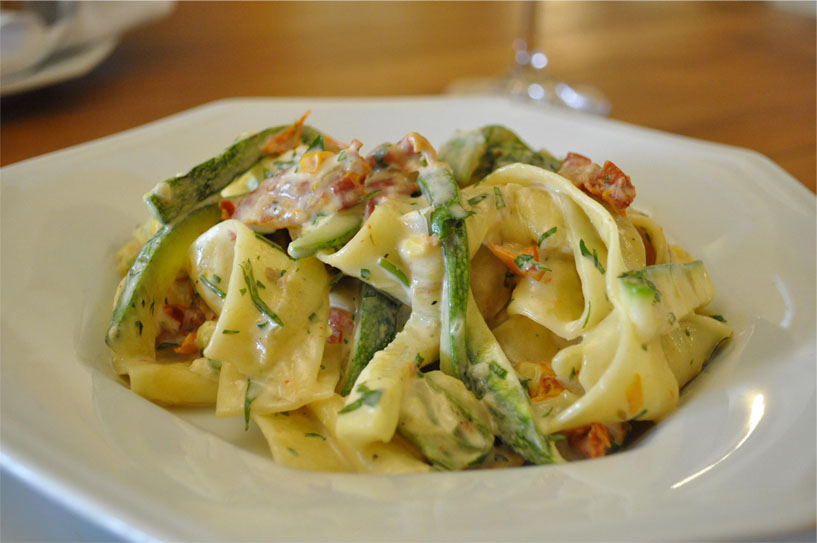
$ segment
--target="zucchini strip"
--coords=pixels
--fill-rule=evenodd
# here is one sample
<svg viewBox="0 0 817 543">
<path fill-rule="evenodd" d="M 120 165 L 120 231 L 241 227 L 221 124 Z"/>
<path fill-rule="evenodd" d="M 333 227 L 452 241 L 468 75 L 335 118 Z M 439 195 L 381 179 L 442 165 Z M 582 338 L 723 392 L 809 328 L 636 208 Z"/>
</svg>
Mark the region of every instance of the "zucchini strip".
<svg viewBox="0 0 817 543">
<path fill-rule="evenodd" d="M 170 223 L 184 216 L 218 193 L 240 175 L 244 173 L 267 154 L 264 148 L 272 138 L 295 125 L 272 127 L 247 137 L 233 144 L 220 154 L 194 167 L 186 174 L 177 176 L 159 183 L 143 197 L 151 214 L 164 224 Z M 319 132 L 309 126 L 297 127 L 298 134 L 292 147 L 301 142 L 306 143 L 313 141 Z M 302 123 L 302 119 L 295 124 Z"/>
<path fill-rule="evenodd" d="M 555 463 L 562 460 L 552 441 L 546 436 L 541 435 L 536 426 L 528 397 L 517 377 L 515 371 L 479 312 L 473 296 L 469 294 L 467 320 L 468 355 L 471 362 L 466 382 L 488 408 L 494 423 L 494 429 L 503 442 L 528 461 L 537 464 Z"/>
<path fill-rule="evenodd" d="M 361 283 L 360 300 L 355 329 L 352 351 L 343 379 L 343 383 L 340 389 L 341 396 L 346 396 L 350 393 L 355 382 L 362 371 L 377 352 L 385 348 L 394 338 L 397 332 L 397 314 L 400 304 L 391 298 L 366 283 Z"/>
</svg>

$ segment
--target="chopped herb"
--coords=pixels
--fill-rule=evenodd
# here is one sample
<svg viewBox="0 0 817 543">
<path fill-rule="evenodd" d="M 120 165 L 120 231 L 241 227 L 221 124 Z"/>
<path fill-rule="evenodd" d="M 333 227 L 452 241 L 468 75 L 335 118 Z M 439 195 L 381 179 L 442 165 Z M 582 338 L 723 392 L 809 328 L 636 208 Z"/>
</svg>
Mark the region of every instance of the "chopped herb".
<svg viewBox="0 0 817 543">
<path fill-rule="evenodd" d="M 504 379 L 507 375 L 507 370 L 498 365 L 494 360 L 489 363 L 489 368 L 491 372 L 501 379 Z"/>
<path fill-rule="evenodd" d="M 317 315 L 313 312 L 308 316 L 308 320 L 313 323 Z"/>
<path fill-rule="evenodd" d="M 294 449 L 290 447 L 287 447 L 287 449 L 291 454 L 295 456 L 299 456 L 297 451 Z"/>
<path fill-rule="evenodd" d="M 355 388 L 361 394 L 359 398 L 353 402 L 345 406 L 340 411 L 339 409 L 338 414 L 343 414 L 354 411 L 364 405 L 371 406 L 377 405 L 383 392 L 381 389 L 370 390 L 365 383 L 362 383 Z"/>
<path fill-rule="evenodd" d="M 557 232 L 557 227 L 555 226 L 543 233 L 540 237 L 537 244 L 541 246 L 544 241 L 548 238 L 553 235 Z"/>
<path fill-rule="evenodd" d="M 144 308 L 145 306 L 145 301 L 143 298 L 141 301 L 141 307 Z"/>
<path fill-rule="evenodd" d="M 592 302 L 588 301 L 587 315 L 585 320 L 583 324 L 582 323 L 582 328 L 585 328 L 587 325 L 588 324 L 591 311 L 591 303 Z"/>
<path fill-rule="evenodd" d="M 505 207 L 505 202 L 502 194 L 499 188 L 495 186 L 493 189 L 494 192 L 496 209 L 500 209 Z"/>
<path fill-rule="evenodd" d="M 155 305 L 155 300 L 153 300 L 150 305 L 149 310 L 149 311 L 151 315 L 154 313 Z"/>
<path fill-rule="evenodd" d="M 241 267 L 244 280 L 253 303 L 258 311 L 269 318 L 273 322 L 279 326 L 284 326 L 284 323 L 280 319 L 267 305 L 260 297 L 257 291 L 252 266 L 248 259 L 245 267 L 242 263 Z"/>
<path fill-rule="evenodd" d="M 605 270 L 598 258 L 597 252 L 595 248 L 593 249 L 592 254 L 588 249 L 583 239 L 580 239 L 580 249 L 581 255 L 585 257 L 592 258 L 595 266 L 600 273 L 604 274 Z"/>
<path fill-rule="evenodd" d="M 362 268 L 360 272 L 360 277 L 365 280 L 370 278 L 371 274 L 370 270 L 365 268 Z"/>
<path fill-rule="evenodd" d="M 257 396 L 259 392 L 258 386 L 253 386 L 254 384 L 249 377 L 247 379 L 245 393 L 244 408 L 245 430 L 246 432 L 249 427 L 249 421 L 250 417 L 251 405 Z"/>
<path fill-rule="evenodd" d="M 641 344 L 641 346 L 642 350 L 647 351 L 648 349 L 648 348 L 647 344 Z"/>
<path fill-rule="evenodd" d="M 242 296 L 246 294 L 247 290 L 246 288 L 241 288 L 239 291 Z"/>
<path fill-rule="evenodd" d="M 675 323 L 677 319 L 674 313 L 673 312 L 669 312 L 667 316 L 669 324 L 675 324 Z"/>
<path fill-rule="evenodd" d="M 240 331 L 238 330 L 224 329 L 222 333 L 225 335 L 234 335 L 240 333 Z"/>
<path fill-rule="evenodd" d="M 200 277 L 201 282 L 220 298 L 223 299 L 226 297 L 226 293 L 219 288 L 211 282 L 202 274 Z"/>
<path fill-rule="evenodd" d="M 548 417 L 553 411 L 554 408 L 551 406 L 548 410 L 548 411 L 542 414 L 542 418 Z"/>
<path fill-rule="evenodd" d="M 268 322 L 269 321 L 260 321 L 256 323 L 256 327 L 260 329 L 262 329 L 267 326 Z"/>
<path fill-rule="evenodd" d="M 360 201 L 362 202 L 370 199 L 380 193 L 382 189 L 377 189 L 366 194 L 362 197 Z"/>
<path fill-rule="evenodd" d="M 347 150 L 343 149 L 338 153 L 337 157 L 337 161 L 340 161 L 338 162 L 345 160 L 346 156 L 346 151 Z"/>
<path fill-rule="evenodd" d="M 571 370 L 569 377 L 569 380 L 573 380 L 576 377 L 577 373 L 576 369 L 574 366 Z"/>
<path fill-rule="evenodd" d="M 220 371 L 222 367 L 222 363 L 220 361 L 207 358 L 207 362 L 211 369 L 215 370 L 216 371 Z"/>
<path fill-rule="evenodd" d="M 420 159 L 420 163 L 422 167 L 427 167 L 428 165 L 428 163 L 425 157 L 421 156 Z"/>
<path fill-rule="evenodd" d="M 312 432 L 308 432 L 303 435 L 306 437 L 314 438 L 318 438 L 325 441 L 326 437 L 318 433 Z"/>
<path fill-rule="evenodd" d="M 415 360 L 416 364 L 418 367 L 424 362 L 424 358 L 418 353 L 416 353 Z"/>
<path fill-rule="evenodd" d="M 379 266 L 388 272 L 392 275 L 405 286 L 409 286 L 410 284 L 409 280 L 405 273 L 394 264 L 382 257 L 380 257 L 377 262 L 378 266 Z M 363 270 L 361 270 L 361 275 L 363 278 L 362 274 Z"/>
<path fill-rule="evenodd" d="M 643 416 L 647 413 L 647 409 L 646 408 L 644 409 L 629 419 L 631 421 L 637 420 L 639 418 Z"/>
<path fill-rule="evenodd" d="M 469 205 L 474 206 L 488 197 L 488 193 L 482 193 L 472 198 L 467 201 Z"/>
<path fill-rule="evenodd" d="M 221 283 L 222 279 L 219 275 L 215 274 L 213 274 L 214 281 L 217 283 Z"/>
<path fill-rule="evenodd" d="M 324 141 L 322 135 L 318 135 L 310 144 L 308 148 L 304 154 L 314 151 L 325 151 L 325 146 Z"/>
<path fill-rule="evenodd" d="M 141 337 L 143 330 L 143 323 L 139 320 L 138 319 L 135 323 L 135 324 L 138 329 L 138 333 Z"/>
<path fill-rule="evenodd" d="M 255 237 L 266 244 L 278 250 L 278 251 L 285 252 L 281 246 L 269 239 L 265 236 L 259 232 L 255 232 Z"/>
<path fill-rule="evenodd" d="M 691 337 L 691 335 L 689 329 L 684 329 L 684 332 L 687 337 Z"/>
<path fill-rule="evenodd" d="M 721 322 L 725 323 L 727 322 L 725 318 L 721 315 L 713 315 L 710 317 Z"/>
<path fill-rule="evenodd" d="M 552 271 L 551 269 L 535 260 L 533 256 L 529 254 L 521 254 L 514 258 L 514 264 L 520 271 L 524 272 L 533 269 L 547 271 Z"/>
</svg>

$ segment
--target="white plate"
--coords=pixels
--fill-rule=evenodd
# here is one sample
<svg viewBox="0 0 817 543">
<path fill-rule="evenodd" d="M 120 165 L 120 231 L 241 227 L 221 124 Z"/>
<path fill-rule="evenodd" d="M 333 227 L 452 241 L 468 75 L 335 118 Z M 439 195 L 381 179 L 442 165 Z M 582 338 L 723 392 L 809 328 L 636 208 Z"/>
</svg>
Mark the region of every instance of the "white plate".
<svg viewBox="0 0 817 543">
<path fill-rule="evenodd" d="M 0 95 L 7 96 L 57 83 L 85 75 L 109 56 L 118 43 L 118 38 L 108 38 L 64 51 L 59 51 L 34 67 L 4 76 L 0 81 Z"/>
<path fill-rule="evenodd" d="M 500 540 L 761 538 L 810 528 L 815 522 L 815 200 L 803 186 L 759 154 L 564 112 L 550 112 L 496 99 L 423 98 L 392 100 L 233 100 L 215 103 L 131 131 L 2 169 L 2 463 L 40 490 L 128 538 L 180 540 Z M 112 375 L 103 338 L 115 283 L 114 252 L 146 213 L 139 199 L 153 184 L 220 151 L 239 133 L 293 120 L 310 107 L 310 123 L 341 139 L 359 138 L 369 148 L 416 130 L 438 145 L 456 129 L 501 122 L 517 130 L 524 139 L 562 156 L 571 149 L 600 160 L 611 159 L 632 176 L 639 194 L 636 202 L 653 213 L 676 240 L 706 262 L 716 288 L 716 306 L 737 330 L 733 341 L 683 393 L 681 408 L 627 451 L 595 461 L 495 471 L 394 476 L 306 473 L 275 465 L 257 431 L 245 432 L 235 420 L 217 420 L 197 410 L 167 411 L 132 394 Z"/>
</svg>

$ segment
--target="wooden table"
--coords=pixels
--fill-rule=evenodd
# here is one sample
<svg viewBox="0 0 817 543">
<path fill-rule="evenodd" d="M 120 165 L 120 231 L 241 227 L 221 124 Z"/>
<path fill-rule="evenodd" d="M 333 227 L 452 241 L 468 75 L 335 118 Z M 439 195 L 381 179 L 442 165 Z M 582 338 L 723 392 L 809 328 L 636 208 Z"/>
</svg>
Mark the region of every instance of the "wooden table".
<svg viewBox="0 0 817 543">
<path fill-rule="evenodd" d="M 511 59 L 521 6 L 517 3 L 305 3 L 206 3 L 180 2 L 169 17 L 128 32 L 108 60 L 83 78 L 0 100 L 0 164 L 4 165 L 127 129 L 217 99 L 238 96 L 354 96 L 440 94 L 455 79 L 494 76 L 503 73 Z M 814 192 L 816 171 L 815 54 L 815 17 L 780 9 L 769 3 L 547 2 L 539 27 L 545 31 L 540 44 L 549 55 L 551 73 L 570 82 L 594 84 L 612 99 L 612 118 L 698 138 L 751 148 L 767 155 Z"/>
</svg>

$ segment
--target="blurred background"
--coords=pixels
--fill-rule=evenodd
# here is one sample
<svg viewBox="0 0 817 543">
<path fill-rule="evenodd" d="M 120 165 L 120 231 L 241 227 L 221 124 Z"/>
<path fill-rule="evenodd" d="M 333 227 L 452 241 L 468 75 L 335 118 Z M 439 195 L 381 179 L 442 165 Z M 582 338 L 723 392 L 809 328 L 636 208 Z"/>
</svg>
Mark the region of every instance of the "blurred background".
<svg viewBox="0 0 817 543">
<path fill-rule="evenodd" d="M 0 164 L 4 165 L 127 129 L 218 99 L 239 96 L 389 96 L 483 91 L 514 64 L 514 40 L 526 32 L 522 19 L 530 14 L 524 2 L 197 2 L 162 3 L 116 2 L 121 10 L 151 7 L 154 11 L 129 29 L 123 22 L 107 39 L 107 51 L 95 41 L 96 64 L 81 76 L 20 92 L 20 82 L 4 76 L 0 118 Z M 808 187 L 815 190 L 816 50 L 814 2 L 544 2 L 534 16 L 535 35 L 529 48 L 547 53 L 549 75 L 572 84 L 588 84 L 600 89 L 610 102 L 609 118 L 703 139 L 751 148 L 770 157 Z M 23 3 L 3 1 L 3 8 Z"/>
</svg>

